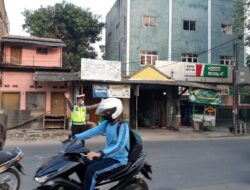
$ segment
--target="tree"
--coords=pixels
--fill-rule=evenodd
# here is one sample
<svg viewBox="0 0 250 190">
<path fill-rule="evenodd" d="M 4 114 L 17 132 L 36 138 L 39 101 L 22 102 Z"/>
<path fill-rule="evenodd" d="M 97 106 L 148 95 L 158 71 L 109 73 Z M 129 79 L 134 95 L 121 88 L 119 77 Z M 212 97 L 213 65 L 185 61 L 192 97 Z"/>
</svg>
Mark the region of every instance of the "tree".
<svg viewBox="0 0 250 190">
<path fill-rule="evenodd" d="M 106 46 L 104 45 L 99 45 L 99 48 L 102 54 L 102 59 L 105 59 L 106 55 Z"/>
<path fill-rule="evenodd" d="M 233 17 L 234 19 L 233 28 L 233 32 L 236 38 L 240 39 L 241 41 L 244 37 L 245 41 L 245 46 L 249 48 L 250 46 L 250 26 L 249 13 L 250 1 L 248 0 L 235 0 L 235 8 Z M 250 56 L 248 53 L 247 58 L 247 64 L 250 65 Z"/>
<path fill-rule="evenodd" d="M 245 27 L 245 22 L 247 17 L 246 16 L 246 7 L 245 9 L 246 1 L 244 0 L 236 0 L 235 3 L 235 5 L 233 17 L 234 21 L 233 26 L 233 32 L 235 36 L 240 36 L 242 35 L 242 31 L 244 31 Z"/>
<path fill-rule="evenodd" d="M 105 24 L 99 21 L 100 16 L 94 15 L 87 9 L 83 9 L 65 1 L 61 3 L 57 3 L 53 6 L 41 7 L 35 11 L 29 10 L 24 10 L 23 14 L 25 18 L 25 22 L 22 27 L 27 32 L 31 35 L 40 37 L 57 38 L 62 39 L 66 46 L 63 50 L 63 66 L 71 68 L 75 71 L 79 71 L 80 67 L 80 58 L 96 58 L 97 54 L 94 49 L 91 45 L 101 40 L 101 36 L 100 35 Z"/>
</svg>

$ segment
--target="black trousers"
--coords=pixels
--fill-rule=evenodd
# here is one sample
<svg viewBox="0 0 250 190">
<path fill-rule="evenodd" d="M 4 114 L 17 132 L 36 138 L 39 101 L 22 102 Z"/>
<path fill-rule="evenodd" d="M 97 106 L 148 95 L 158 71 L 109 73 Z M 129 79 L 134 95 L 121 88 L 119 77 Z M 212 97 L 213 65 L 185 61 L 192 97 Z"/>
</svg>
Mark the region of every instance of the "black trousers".
<svg viewBox="0 0 250 190">
<path fill-rule="evenodd" d="M 110 174 L 113 170 L 117 170 L 120 167 L 122 167 L 121 163 L 111 158 L 99 158 L 91 161 L 89 161 L 87 168 L 85 172 L 84 185 L 83 190 L 94 190 L 95 186 L 97 182 L 97 178 L 98 179 L 111 175 Z"/>
<path fill-rule="evenodd" d="M 71 128 L 72 136 L 73 136 L 80 133 L 85 132 L 87 129 L 86 125 L 74 125 L 72 124 Z M 85 142 L 86 141 L 82 140 L 83 146 L 85 146 Z"/>
</svg>

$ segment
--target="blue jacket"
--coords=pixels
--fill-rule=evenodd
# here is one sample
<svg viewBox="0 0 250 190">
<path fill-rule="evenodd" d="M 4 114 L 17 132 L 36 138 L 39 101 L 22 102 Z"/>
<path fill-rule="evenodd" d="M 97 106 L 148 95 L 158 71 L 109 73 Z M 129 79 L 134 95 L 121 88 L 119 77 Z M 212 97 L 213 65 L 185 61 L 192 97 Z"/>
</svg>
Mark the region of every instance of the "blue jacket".
<svg viewBox="0 0 250 190">
<path fill-rule="evenodd" d="M 107 124 L 107 121 L 103 121 L 97 126 L 91 129 L 79 134 L 75 135 L 75 138 L 81 140 L 85 140 L 95 136 L 102 135 L 100 134 L 106 133 L 106 143 L 105 147 L 101 152 L 104 158 L 105 157 L 106 157 L 114 159 L 118 161 L 123 165 L 126 165 L 128 161 L 128 151 L 130 147 L 129 132 L 128 124 L 124 123 L 120 126 L 119 133 L 117 136 L 117 132 L 118 122 L 113 125 Z"/>
</svg>

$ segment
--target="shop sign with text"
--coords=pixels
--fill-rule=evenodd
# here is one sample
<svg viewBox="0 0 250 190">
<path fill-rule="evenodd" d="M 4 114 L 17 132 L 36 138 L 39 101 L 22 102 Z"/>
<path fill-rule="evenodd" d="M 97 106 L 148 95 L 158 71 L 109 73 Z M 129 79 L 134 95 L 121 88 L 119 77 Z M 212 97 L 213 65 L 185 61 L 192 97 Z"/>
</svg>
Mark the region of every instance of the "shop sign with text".
<svg viewBox="0 0 250 190">
<path fill-rule="evenodd" d="M 185 75 L 188 76 L 205 77 L 225 78 L 229 77 L 228 76 L 228 66 L 222 65 L 218 65 L 204 64 L 186 63 L 185 66 Z"/>
<path fill-rule="evenodd" d="M 130 85 L 114 85 L 104 84 L 96 85 L 98 84 L 93 84 L 93 97 L 96 98 L 107 98 L 112 97 L 121 98 L 125 98 L 129 99 L 130 97 Z"/>
</svg>

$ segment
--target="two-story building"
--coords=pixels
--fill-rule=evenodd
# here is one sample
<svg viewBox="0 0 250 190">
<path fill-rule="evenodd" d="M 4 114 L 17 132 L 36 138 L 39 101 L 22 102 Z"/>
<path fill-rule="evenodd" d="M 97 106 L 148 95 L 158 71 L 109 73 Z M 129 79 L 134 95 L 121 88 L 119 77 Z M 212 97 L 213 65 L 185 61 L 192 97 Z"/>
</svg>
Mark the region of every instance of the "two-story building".
<svg viewBox="0 0 250 190">
<path fill-rule="evenodd" d="M 71 91 L 71 84 L 72 76 L 74 79 L 74 74 L 71 73 L 70 69 L 62 68 L 62 48 L 66 45 L 59 39 L 55 39 L 35 37 L 13 36 L 8 35 L 1 38 L 2 59 L 0 65 L 0 110 L 8 113 L 8 127 L 17 125 L 29 120 L 30 119 L 41 114 L 66 116 L 66 104 L 64 96 L 64 91 Z"/>
</svg>

